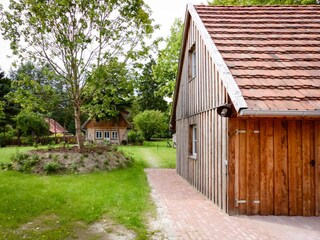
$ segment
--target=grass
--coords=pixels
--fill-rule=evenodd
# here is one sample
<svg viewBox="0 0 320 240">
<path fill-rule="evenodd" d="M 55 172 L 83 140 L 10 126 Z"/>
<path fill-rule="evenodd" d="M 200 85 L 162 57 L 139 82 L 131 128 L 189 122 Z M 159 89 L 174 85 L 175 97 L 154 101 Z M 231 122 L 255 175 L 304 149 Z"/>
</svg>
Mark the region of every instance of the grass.
<svg viewBox="0 0 320 240">
<path fill-rule="evenodd" d="M 175 149 L 165 147 L 167 142 L 147 142 L 142 146 L 121 146 L 120 148 L 123 152 L 131 154 L 135 159 L 134 165 L 129 168 L 116 170 L 109 172 L 99 172 L 83 175 L 64 175 L 42 176 L 21 173 L 13 171 L 0 171 L 0 197 L 1 201 L 0 212 L 0 239 L 63 239 L 75 237 L 75 229 L 79 228 L 79 222 L 84 224 L 84 228 L 93 223 L 106 217 L 133 230 L 137 233 L 137 239 L 147 239 L 148 235 L 146 223 L 146 217 L 148 213 L 153 211 L 154 207 L 150 197 L 150 190 L 144 170 L 145 167 L 154 164 L 160 167 L 175 167 Z M 17 151 L 17 147 L 0 148 L 0 162 L 9 162 L 11 154 Z M 37 223 L 37 218 L 40 223 L 38 228 L 25 228 L 31 222 Z M 20 152 L 32 149 L 32 147 L 18 147 Z"/>
<path fill-rule="evenodd" d="M 0 148 L 0 162 L 10 162 L 10 156 L 18 151 L 23 152 L 33 149 L 35 148 L 30 146 L 25 147 L 25 146 L 23 147 L 10 147 Z"/>
<path fill-rule="evenodd" d="M 165 141 L 153 141 L 151 142 L 144 142 L 143 146 L 120 146 L 119 148 L 127 154 L 133 155 L 134 159 L 135 159 L 143 162 L 147 164 L 148 167 L 165 168 L 175 168 L 176 166 L 176 152 L 175 148 L 167 147 L 167 142 Z"/>
</svg>

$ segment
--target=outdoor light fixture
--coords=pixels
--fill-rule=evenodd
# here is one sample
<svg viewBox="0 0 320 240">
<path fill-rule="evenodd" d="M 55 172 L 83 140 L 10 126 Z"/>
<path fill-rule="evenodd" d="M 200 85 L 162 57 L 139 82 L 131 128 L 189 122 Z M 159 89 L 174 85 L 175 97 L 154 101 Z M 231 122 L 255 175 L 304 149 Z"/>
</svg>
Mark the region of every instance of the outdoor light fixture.
<svg viewBox="0 0 320 240">
<path fill-rule="evenodd" d="M 222 117 L 227 117 L 227 118 L 231 117 L 232 111 L 232 109 L 231 104 L 226 104 L 222 105 L 218 107 L 217 108 L 217 113 Z"/>
</svg>

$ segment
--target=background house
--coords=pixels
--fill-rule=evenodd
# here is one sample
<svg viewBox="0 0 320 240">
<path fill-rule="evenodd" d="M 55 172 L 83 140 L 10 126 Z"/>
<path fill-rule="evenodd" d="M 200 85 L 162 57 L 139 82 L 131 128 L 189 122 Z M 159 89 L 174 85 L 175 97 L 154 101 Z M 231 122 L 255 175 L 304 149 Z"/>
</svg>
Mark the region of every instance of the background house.
<svg viewBox="0 0 320 240">
<path fill-rule="evenodd" d="M 117 119 L 106 120 L 102 120 L 98 121 L 92 119 L 88 119 L 82 126 L 82 128 L 85 132 L 85 140 L 90 142 L 101 143 L 108 141 L 113 144 L 121 144 L 125 141 L 128 142 L 128 130 L 132 128 L 131 123 L 127 121 L 128 112 L 122 112 Z"/>
<path fill-rule="evenodd" d="M 52 134 L 59 134 L 57 133 L 63 134 L 67 134 L 68 132 L 65 128 L 61 126 L 58 122 L 53 119 L 49 118 L 44 118 L 45 122 L 47 122 L 49 125 L 49 132 Z"/>
<path fill-rule="evenodd" d="M 188 5 L 186 14 L 184 34 L 173 105 L 171 124 L 177 135 L 177 172 L 228 214 L 292 215 L 320 215 L 320 23 L 320 6 L 277 6 L 255 7 L 221 7 Z"/>
</svg>

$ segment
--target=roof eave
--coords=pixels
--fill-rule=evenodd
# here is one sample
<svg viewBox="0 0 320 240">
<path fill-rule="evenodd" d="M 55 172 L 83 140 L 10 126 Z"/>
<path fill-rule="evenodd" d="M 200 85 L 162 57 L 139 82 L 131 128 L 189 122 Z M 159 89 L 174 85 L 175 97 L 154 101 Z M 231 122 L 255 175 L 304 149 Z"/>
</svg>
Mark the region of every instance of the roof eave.
<svg viewBox="0 0 320 240">
<path fill-rule="evenodd" d="M 220 77 L 234 106 L 234 107 L 238 113 L 242 109 L 248 108 L 244 98 L 241 92 L 230 71 L 222 57 L 218 49 L 202 21 L 196 10 L 192 4 L 188 4 L 188 10 L 197 28 L 200 33 L 210 55 L 217 67 L 218 72 L 220 73 Z"/>
<path fill-rule="evenodd" d="M 311 117 L 309 118 L 316 117 L 320 117 L 320 110 L 265 110 L 245 109 L 241 109 L 239 113 L 240 118 L 241 117 L 289 117 L 306 118 Z"/>
<path fill-rule="evenodd" d="M 189 4 L 188 4 L 186 9 L 185 18 L 183 35 L 182 42 L 182 46 L 180 52 L 179 62 L 177 75 L 176 78 L 175 88 L 174 91 L 172 108 L 171 112 L 170 123 L 170 130 L 171 130 L 175 131 L 176 111 L 177 102 L 178 98 L 180 81 L 181 81 L 181 74 L 183 65 L 185 48 L 186 48 L 187 39 L 188 29 L 190 22 L 190 15 L 188 9 Z"/>
</svg>

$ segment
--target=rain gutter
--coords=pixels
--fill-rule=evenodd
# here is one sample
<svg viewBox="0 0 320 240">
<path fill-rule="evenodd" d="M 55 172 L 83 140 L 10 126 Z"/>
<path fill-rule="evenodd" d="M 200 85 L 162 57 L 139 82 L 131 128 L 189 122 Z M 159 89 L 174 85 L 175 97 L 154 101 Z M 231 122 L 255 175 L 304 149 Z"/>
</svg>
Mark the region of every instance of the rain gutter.
<svg viewBox="0 0 320 240">
<path fill-rule="evenodd" d="M 320 110 L 261 110 L 247 109 L 243 109 L 239 111 L 240 116 L 263 117 L 320 117 Z"/>
</svg>

